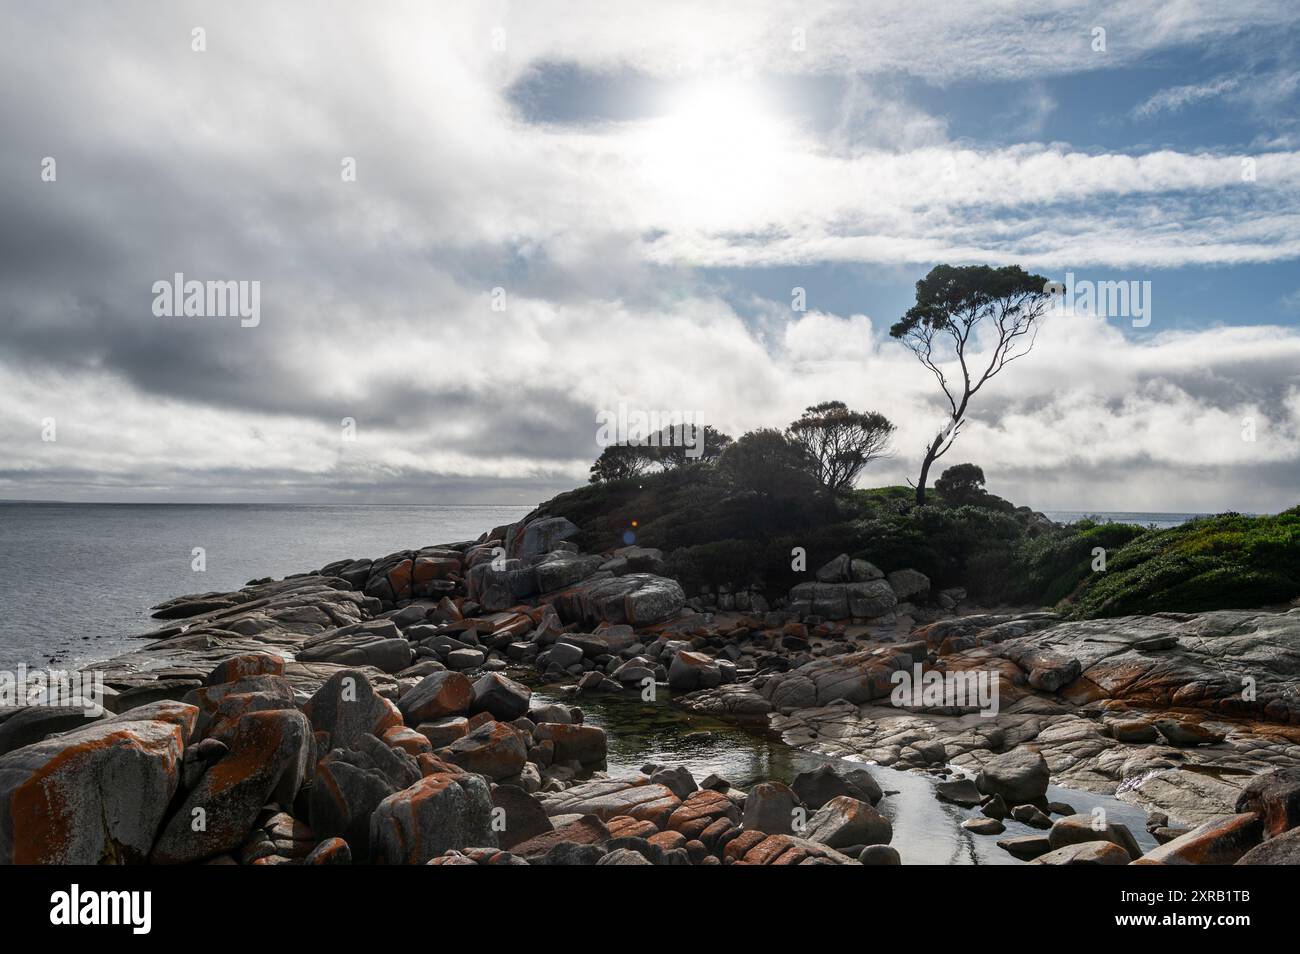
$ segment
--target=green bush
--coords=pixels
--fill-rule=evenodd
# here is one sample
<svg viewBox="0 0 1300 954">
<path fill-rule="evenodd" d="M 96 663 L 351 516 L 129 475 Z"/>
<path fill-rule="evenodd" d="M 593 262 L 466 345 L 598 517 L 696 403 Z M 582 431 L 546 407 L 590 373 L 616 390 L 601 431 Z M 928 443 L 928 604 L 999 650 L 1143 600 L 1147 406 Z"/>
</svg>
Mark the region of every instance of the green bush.
<svg viewBox="0 0 1300 954">
<path fill-rule="evenodd" d="M 1083 521 L 1067 526 L 1047 526 L 1030 511 L 988 494 L 975 504 L 954 507 L 936 493 L 925 507 L 914 506 L 910 487 L 860 489 L 837 499 L 814 491 L 777 496 L 737 488 L 723 469 L 696 464 L 659 473 L 589 486 L 555 497 L 534 514 L 567 516 L 582 530 L 575 542 L 586 551 L 597 552 L 619 548 L 635 522 L 635 542 L 664 550 L 672 572 L 692 593 L 703 585 L 764 583 L 770 596 L 811 578 L 816 569 L 842 552 L 869 560 L 885 572 L 911 567 L 925 573 L 937 587 L 962 586 L 979 602 L 1057 607 L 1072 618 L 1248 607 L 1288 602 L 1300 596 L 1300 506 L 1274 516 L 1252 517 L 1228 513 L 1167 530 Z M 808 569 L 797 573 L 790 568 L 792 547 L 804 547 Z M 1092 572 L 1093 549 L 1107 550 L 1106 572 Z"/>
<path fill-rule="evenodd" d="M 1300 507 L 1275 516 L 1250 517 L 1232 513 L 1192 521 L 1175 528 L 1145 531 L 1109 556 L 1105 573 L 1090 574 L 1064 606 L 1073 618 L 1087 618 L 1151 613 L 1162 611 L 1194 612 L 1213 609 L 1246 608 L 1290 601 L 1300 595 Z"/>
<path fill-rule="evenodd" d="M 1015 571 L 1009 583 L 1008 599 L 1018 602 L 1039 602 L 1046 605 L 1054 605 L 1074 593 L 1091 575 L 1094 549 L 1100 547 L 1107 551 L 1108 559 L 1120 548 L 1145 532 L 1145 528 L 1133 524 L 1101 523 L 1085 520 L 1023 541 L 1018 550 Z"/>
</svg>

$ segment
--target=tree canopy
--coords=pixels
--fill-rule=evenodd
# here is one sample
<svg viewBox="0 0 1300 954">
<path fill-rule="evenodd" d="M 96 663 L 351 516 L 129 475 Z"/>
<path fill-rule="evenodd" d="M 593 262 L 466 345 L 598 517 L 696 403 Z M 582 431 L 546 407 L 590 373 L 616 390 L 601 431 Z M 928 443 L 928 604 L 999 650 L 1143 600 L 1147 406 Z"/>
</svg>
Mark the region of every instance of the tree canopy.
<svg viewBox="0 0 1300 954">
<path fill-rule="evenodd" d="M 938 265 L 916 284 L 916 303 L 891 328 L 890 335 L 901 340 L 935 377 L 949 406 L 950 419 L 927 446 L 916 488 L 916 503 L 925 503 L 925 487 L 931 465 L 951 448 L 963 423 L 971 398 L 1008 364 L 1031 351 L 1040 320 L 1051 298 L 1046 278 L 1015 266 L 996 267 Z"/>
<path fill-rule="evenodd" d="M 803 449 L 818 481 L 827 491 L 833 494 L 852 487 L 858 475 L 867 464 L 885 453 L 895 426 L 880 413 L 851 411 L 842 401 L 827 401 L 807 408 L 801 417 L 790 425 L 789 434 Z"/>
</svg>

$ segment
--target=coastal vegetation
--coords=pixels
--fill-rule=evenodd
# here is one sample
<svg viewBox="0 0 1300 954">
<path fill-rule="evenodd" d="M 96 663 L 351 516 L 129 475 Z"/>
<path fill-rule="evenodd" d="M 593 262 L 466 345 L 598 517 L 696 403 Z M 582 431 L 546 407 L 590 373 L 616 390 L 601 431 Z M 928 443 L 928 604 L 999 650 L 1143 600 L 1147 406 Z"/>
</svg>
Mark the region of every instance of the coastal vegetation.
<svg viewBox="0 0 1300 954">
<path fill-rule="evenodd" d="M 1045 276 L 1028 273 L 1018 266 L 1003 267 L 938 265 L 916 284 L 916 302 L 890 330 L 891 336 L 902 341 L 936 380 L 948 404 L 951 418 L 926 447 L 914 493 L 917 506 L 926 505 L 927 483 L 932 466 L 950 450 L 959 433 L 971 401 L 983 386 L 1013 361 L 1030 353 L 1041 319 L 1052 297 Z"/>
<path fill-rule="evenodd" d="M 807 579 L 807 572 L 792 566 L 794 548 L 804 548 L 807 567 L 816 567 L 844 552 L 888 571 L 907 567 L 922 571 L 940 586 L 961 586 L 980 604 L 1051 607 L 1072 619 L 1279 605 L 1300 597 L 1300 507 L 1274 516 L 1217 515 L 1166 529 L 1086 519 L 1061 525 L 985 490 L 983 471 L 973 463 L 950 466 L 927 492 L 925 505 L 916 505 L 913 488 L 899 485 L 826 494 L 784 432 L 767 429 L 748 433 L 732 443 L 715 464 L 700 463 L 594 484 L 555 497 L 538 512 L 570 519 L 582 530 L 578 541 L 585 550 L 597 551 L 631 543 L 663 550 L 671 572 L 690 593 L 704 587 L 760 585 L 779 593 Z"/>
</svg>

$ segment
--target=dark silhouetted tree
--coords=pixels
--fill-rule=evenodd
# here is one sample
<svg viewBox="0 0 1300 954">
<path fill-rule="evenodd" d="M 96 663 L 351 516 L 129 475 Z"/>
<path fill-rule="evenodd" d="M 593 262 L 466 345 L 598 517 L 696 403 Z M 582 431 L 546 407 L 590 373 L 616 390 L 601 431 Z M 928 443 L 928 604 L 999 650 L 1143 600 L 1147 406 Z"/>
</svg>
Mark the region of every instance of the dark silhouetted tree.
<svg viewBox="0 0 1300 954">
<path fill-rule="evenodd" d="M 868 463 L 884 454 L 895 427 L 881 414 L 874 412 L 857 412 L 849 410 L 843 402 L 829 401 L 807 408 L 802 416 L 789 426 L 789 436 L 801 446 L 814 467 L 814 477 L 832 495 L 851 488 L 859 473 Z"/>
<path fill-rule="evenodd" d="M 604 448 L 601 454 L 591 467 L 589 481 L 593 483 L 607 482 L 639 476 L 646 472 L 655 460 L 648 452 L 656 449 L 639 445 L 613 444 Z"/>
<path fill-rule="evenodd" d="M 696 451 L 697 432 L 682 433 L 679 428 L 669 427 L 657 434 L 653 442 L 608 445 L 590 469 L 590 483 L 599 483 L 640 476 L 657 467 L 663 472 L 690 463 L 716 464 L 726 448 L 733 443 L 732 438 L 710 426 L 705 426 L 702 431 L 702 446 Z"/>
<path fill-rule="evenodd" d="M 981 467 L 971 463 L 962 463 L 947 468 L 935 483 L 935 489 L 943 498 L 945 502 L 958 506 L 976 502 L 985 496 L 984 486 L 985 477 Z"/>
<path fill-rule="evenodd" d="M 731 437 L 707 425 L 701 431 L 690 428 L 668 427 L 661 431 L 656 446 L 647 449 L 652 457 L 665 471 L 696 462 L 713 463 L 719 459 L 725 448 L 733 443 Z"/>
<path fill-rule="evenodd" d="M 934 375 L 950 405 L 951 421 L 927 444 L 916 488 L 916 504 L 925 504 L 926 483 L 931 466 L 952 446 L 964 421 L 970 401 L 986 383 L 1012 361 L 1030 352 L 1039 323 L 1051 297 L 1047 279 L 1016 266 L 1003 267 L 938 265 L 916 284 L 916 302 L 891 329 L 891 336 L 900 339 Z"/>
<path fill-rule="evenodd" d="M 737 487 L 755 491 L 768 499 L 792 496 L 813 491 L 817 486 L 811 462 L 801 446 L 779 430 L 768 428 L 747 432 L 724 451 L 718 467 Z"/>
</svg>

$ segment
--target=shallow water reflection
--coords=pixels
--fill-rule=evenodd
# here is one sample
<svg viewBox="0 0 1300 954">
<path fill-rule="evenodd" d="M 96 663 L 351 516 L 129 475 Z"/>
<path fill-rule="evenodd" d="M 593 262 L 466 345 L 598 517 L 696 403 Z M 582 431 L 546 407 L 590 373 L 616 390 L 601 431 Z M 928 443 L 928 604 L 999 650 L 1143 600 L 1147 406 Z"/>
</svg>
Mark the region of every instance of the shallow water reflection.
<svg viewBox="0 0 1300 954">
<path fill-rule="evenodd" d="M 611 775 L 636 774 L 646 762 L 687 767 L 698 781 L 715 772 L 742 789 L 767 779 L 788 782 L 799 773 L 826 763 L 851 763 L 793 748 L 769 734 L 671 707 L 671 692 L 660 686 L 656 702 L 646 704 L 636 692 L 567 696 L 559 685 L 534 686 L 534 703 L 556 702 L 580 706 L 588 723 L 605 729 L 609 737 L 608 770 Z M 933 777 L 872 765 L 870 770 L 887 794 L 878 807 L 894 825 L 893 846 L 898 849 L 905 864 L 1017 864 L 1021 863 L 995 844 L 1001 838 L 1042 832 L 1007 818 L 1005 834 L 995 836 L 974 835 L 959 826 L 963 820 L 980 815 L 977 809 L 967 809 L 939 801 L 934 795 Z M 1157 845 L 1145 829 L 1144 811 L 1110 797 L 1050 785 L 1048 800 L 1064 802 L 1083 814 L 1102 806 L 1108 821 L 1126 824 L 1145 851 Z M 526 673 L 514 673 L 515 677 L 528 681 Z"/>
</svg>

